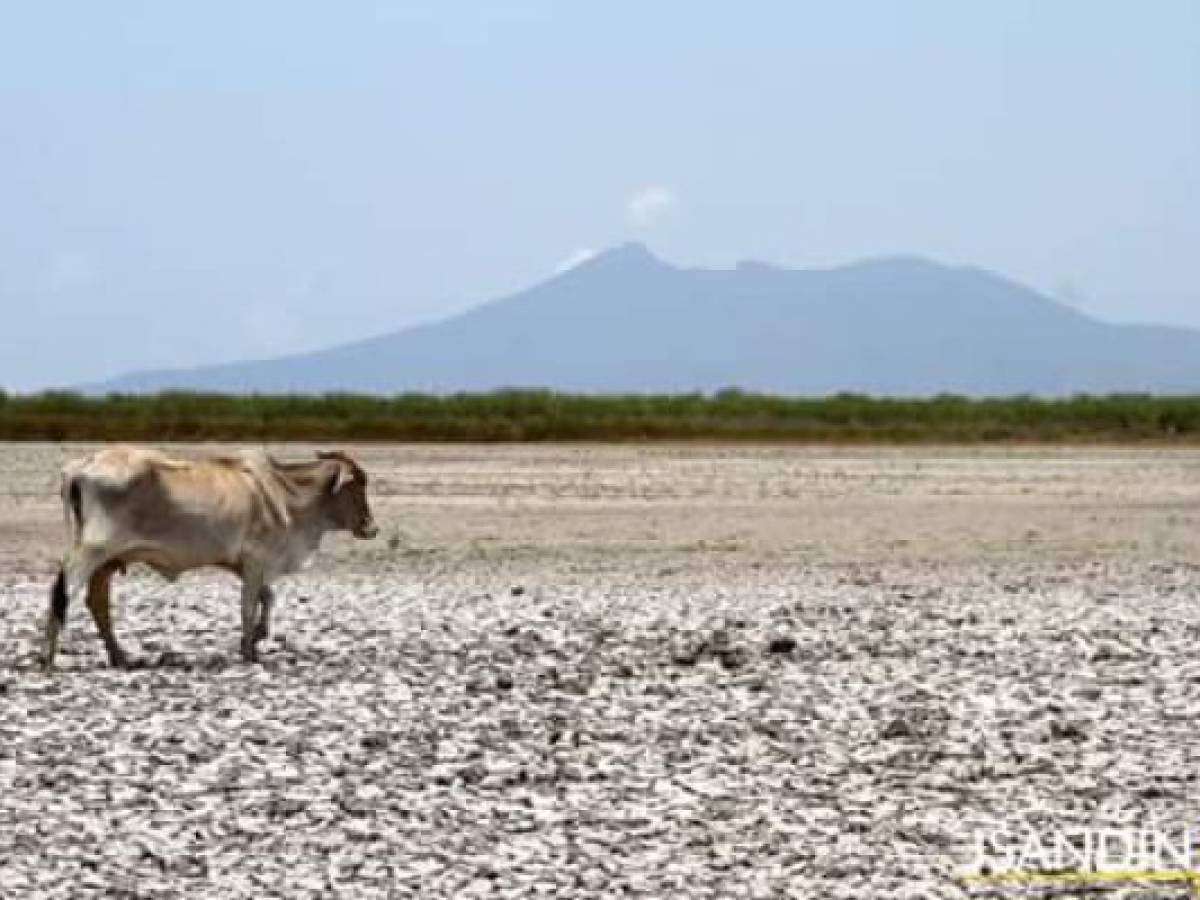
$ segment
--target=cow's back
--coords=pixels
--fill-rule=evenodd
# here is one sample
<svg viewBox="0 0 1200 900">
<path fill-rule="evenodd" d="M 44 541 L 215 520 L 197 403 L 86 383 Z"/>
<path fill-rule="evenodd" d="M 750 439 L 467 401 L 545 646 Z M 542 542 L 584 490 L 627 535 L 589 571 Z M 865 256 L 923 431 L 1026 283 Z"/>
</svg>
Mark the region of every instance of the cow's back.
<svg viewBox="0 0 1200 900">
<path fill-rule="evenodd" d="M 151 450 L 122 446 L 104 449 L 73 469 L 72 477 L 79 482 L 84 508 L 82 536 L 85 542 L 105 544 L 128 561 L 145 562 L 168 576 L 206 565 L 237 568 L 247 542 L 264 529 L 261 502 L 254 482 L 236 459 L 179 460 Z"/>
<path fill-rule="evenodd" d="M 86 459 L 68 464 L 64 469 L 64 480 L 71 480 L 81 477 L 98 487 L 114 490 L 127 488 L 148 477 L 156 470 L 164 471 L 175 470 L 187 467 L 189 463 L 171 458 L 156 451 L 133 446 L 118 445 L 102 449 Z"/>
</svg>

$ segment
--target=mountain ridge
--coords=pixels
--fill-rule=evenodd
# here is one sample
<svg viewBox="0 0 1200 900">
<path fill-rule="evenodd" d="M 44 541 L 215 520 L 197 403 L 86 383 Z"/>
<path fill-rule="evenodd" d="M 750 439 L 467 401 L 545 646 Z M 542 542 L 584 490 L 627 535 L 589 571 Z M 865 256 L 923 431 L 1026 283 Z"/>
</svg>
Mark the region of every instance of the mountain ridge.
<svg viewBox="0 0 1200 900">
<path fill-rule="evenodd" d="M 1122 325 L 1102 322 L 1001 275 L 972 266 L 955 267 L 914 256 L 879 257 L 823 269 L 794 270 L 746 259 L 727 269 L 684 268 L 664 261 L 633 241 L 606 250 L 527 289 L 479 305 L 448 318 L 309 353 L 189 369 L 136 372 L 85 388 L 90 392 L 139 393 L 169 389 L 235 392 L 448 392 L 530 386 L 581 392 L 635 392 L 710 391 L 728 387 L 775 393 L 819 395 L 846 391 L 907 396 L 953 393 L 980 395 L 1136 392 L 1200 393 L 1200 331 L 1157 325 Z"/>
</svg>

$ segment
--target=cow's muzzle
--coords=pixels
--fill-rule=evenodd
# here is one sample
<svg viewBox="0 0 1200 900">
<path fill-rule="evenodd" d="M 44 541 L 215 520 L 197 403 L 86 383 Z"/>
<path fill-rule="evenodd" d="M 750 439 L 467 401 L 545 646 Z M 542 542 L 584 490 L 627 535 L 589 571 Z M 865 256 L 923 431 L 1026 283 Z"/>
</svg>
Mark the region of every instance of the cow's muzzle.
<svg viewBox="0 0 1200 900">
<path fill-rule="evenodd" d="M 367 540 L 377 537 L 379 533 L 379 528 L 374 521 L 369 521 L 359 526 L 353 533 L 356 538 Z"/>
</svg>

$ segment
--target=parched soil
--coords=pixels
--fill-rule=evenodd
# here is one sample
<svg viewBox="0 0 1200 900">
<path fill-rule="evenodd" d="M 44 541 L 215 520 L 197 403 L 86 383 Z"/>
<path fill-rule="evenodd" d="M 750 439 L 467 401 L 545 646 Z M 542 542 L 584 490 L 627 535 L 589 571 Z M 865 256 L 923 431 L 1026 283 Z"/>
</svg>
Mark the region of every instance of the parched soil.
<svg viewBox="0 0 1200 900">
<path fill-rule="evenodd" d="M 74 606 L 56 675 L 37 669 L 37 632 L 63 537 L 56 469 L 84 446 L 0 445 L 0 897 L 952 897 L 965 895 L 979 829 L 1178 828 L 1196 823 L 1200 781 L 1200 450 L 725 447 L 721 446 L 360 446 L 383 535 L 372 543 L 332 538 L 309 572 L 282 585 L 274 635 L 256 667 L 238 660 L 236 584 L 221 574 L 190 575 L 173 586 L 137 570 L 117 581 L 117 630 L 145 667 L 112 672 L 85 608 Z M 1183 883 L 1163 883 L 1136 896 L 1187 897 Z M 298 458 L 313 448 L 290 446 L 272 452 Z"/>
</svg>

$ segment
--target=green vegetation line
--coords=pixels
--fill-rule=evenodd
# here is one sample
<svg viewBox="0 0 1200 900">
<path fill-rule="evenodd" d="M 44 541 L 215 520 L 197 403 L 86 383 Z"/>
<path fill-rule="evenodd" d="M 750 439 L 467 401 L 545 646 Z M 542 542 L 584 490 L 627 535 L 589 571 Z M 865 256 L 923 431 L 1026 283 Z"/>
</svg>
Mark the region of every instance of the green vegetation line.
<svg viewBox="0 0 1200 900">
<path fill-rule="evenodd" d="M 1082 396 L 1059 399 L 1024 397 L 976 399 L 948 395 L 925 399 L 875 398 L 847 393 L 818 399 L 770 396 L 729 389 L 713 395 L 578 395 L 536 390 L 506 390 L 487 393 L 445 395 L 406 394 L 389 397 L 350 395 L 223 395 L 180 393 L 95 397 L 59 392 L 28 396 L 0 394 L 0 440 L 171 441 L 233 440 L 304 441 L 529 441 L 746 440 L 813 442 L 1164 442 L 1200 442 L 1200 396 L 1166 397 L 1144 395 Z"/>
</svg>

